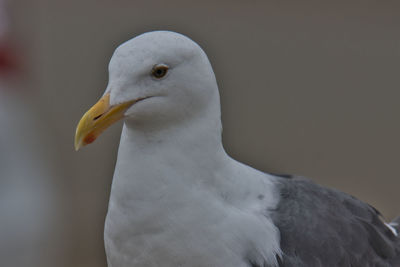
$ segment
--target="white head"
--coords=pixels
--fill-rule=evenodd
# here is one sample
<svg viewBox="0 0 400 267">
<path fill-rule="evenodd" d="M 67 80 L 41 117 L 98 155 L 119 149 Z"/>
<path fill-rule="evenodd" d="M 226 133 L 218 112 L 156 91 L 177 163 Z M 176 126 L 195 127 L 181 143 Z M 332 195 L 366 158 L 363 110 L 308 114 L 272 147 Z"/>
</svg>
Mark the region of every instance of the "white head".
<svg viewBox="0 0 400 267">
<path fill-rule="evenodd" d="M 117 48 L 112 57 L 109 66 L 109 83 L 102 99 L 83 116 L 77 130 L 75 145 L 78 148 L 94 141 L 101 132 L 114 122 L 123 117 L 131 127 L 139 128 L 149 126 L 153 128 L 175 127 L 179 124 L 196 117 L 211 113 L 219 121 L 220 117 L 218 88 L 212 68 L 206 55 L 196 43 L 181 34 L 165 31 L 156 31 L 140 35 L 124 43 Z"/>
</svg>

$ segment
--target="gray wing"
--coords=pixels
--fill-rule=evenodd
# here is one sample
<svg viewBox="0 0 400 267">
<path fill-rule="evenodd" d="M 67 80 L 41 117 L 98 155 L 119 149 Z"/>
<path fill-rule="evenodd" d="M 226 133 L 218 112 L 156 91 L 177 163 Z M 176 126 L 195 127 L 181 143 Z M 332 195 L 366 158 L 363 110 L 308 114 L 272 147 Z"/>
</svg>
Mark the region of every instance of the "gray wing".
<svg viewBox="0 0 400 267">
<path fill-rule="evenodd" d="M 276 209 L 269 211 L 275 224 L 279 228 L 281 237 L 282 258 L 279 259 L 280 266 L 289 267 L 321 266 L 328 267 L 373 267 L 400 266 L 400 240 L 381 220 L 379 212 L 369 205 L 351 196 L 336 190 L 322 187 L 302 177 L 277 177 L 276 182 L 280 191 L 280 201 Z"/>
</svg>

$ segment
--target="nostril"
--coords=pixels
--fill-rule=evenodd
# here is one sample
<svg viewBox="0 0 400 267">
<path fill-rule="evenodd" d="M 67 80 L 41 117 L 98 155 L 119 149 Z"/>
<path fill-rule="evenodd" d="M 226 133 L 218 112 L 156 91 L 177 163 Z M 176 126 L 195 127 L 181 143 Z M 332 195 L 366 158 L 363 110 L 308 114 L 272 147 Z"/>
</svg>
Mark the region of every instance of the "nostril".
<svg viewBox="0 0 400 267">
<path fill-rule="evenodd" d="M 100 118 L 103 114 L 101 114 L 93 118 L 94 121 Z"/>
</svg>

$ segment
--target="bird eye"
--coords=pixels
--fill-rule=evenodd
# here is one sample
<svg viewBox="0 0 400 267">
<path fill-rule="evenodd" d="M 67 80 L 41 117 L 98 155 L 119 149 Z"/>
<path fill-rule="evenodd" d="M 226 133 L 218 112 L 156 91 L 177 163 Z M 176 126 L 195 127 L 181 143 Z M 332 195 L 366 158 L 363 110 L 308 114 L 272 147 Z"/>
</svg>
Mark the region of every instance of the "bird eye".
<svg viewBox="0 0 400 267">
<path fill-rule="evenodd" d="M 169 67 L 163 64 L 159 64 L 154 66 L 151 73 L 154 78 L 160 79 L 164 77 L 167 74 Z"/>
</svg>

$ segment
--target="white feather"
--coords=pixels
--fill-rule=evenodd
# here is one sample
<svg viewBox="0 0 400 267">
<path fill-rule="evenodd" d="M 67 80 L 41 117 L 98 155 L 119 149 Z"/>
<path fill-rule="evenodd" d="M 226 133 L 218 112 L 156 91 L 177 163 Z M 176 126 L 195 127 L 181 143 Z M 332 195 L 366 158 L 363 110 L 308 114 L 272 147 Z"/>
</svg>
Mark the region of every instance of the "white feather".
<svg viewBox="0 0 400 267">
<path fill-rule="evenodd" d="M 385 224 L 389 229 L 395 236 L 398 236 L 398 232 L 397 231 L 394 227 L 398 225 L 399 224 L 395 223 L 391 222 L 393 223 L 385 223 Z"/>
</svg>

